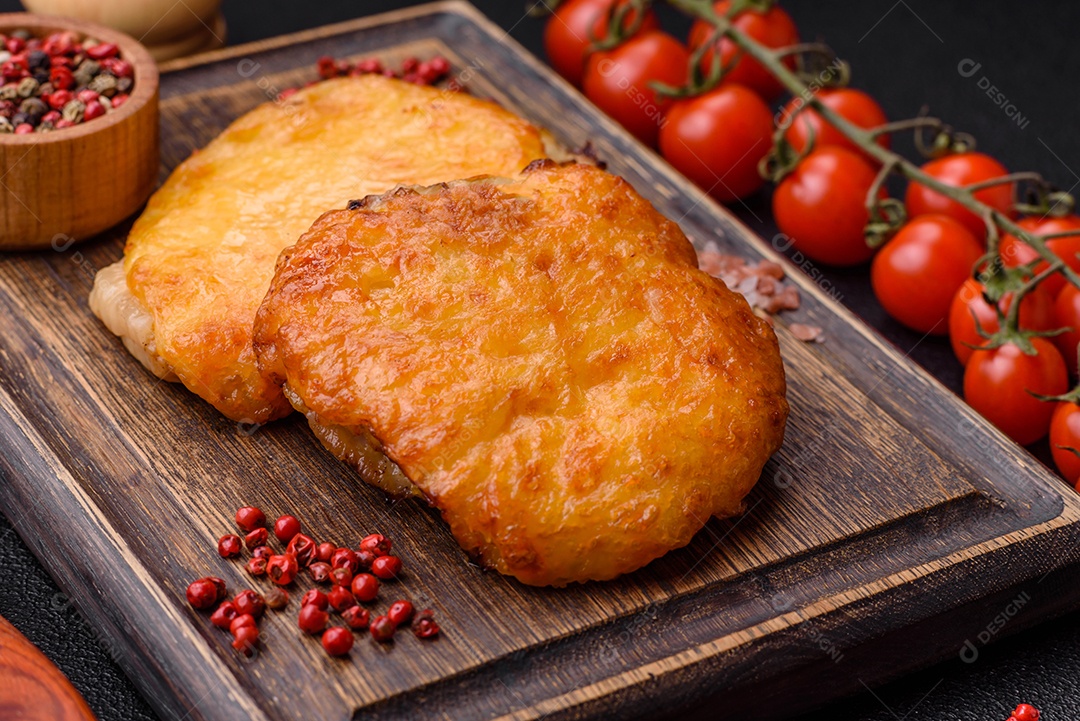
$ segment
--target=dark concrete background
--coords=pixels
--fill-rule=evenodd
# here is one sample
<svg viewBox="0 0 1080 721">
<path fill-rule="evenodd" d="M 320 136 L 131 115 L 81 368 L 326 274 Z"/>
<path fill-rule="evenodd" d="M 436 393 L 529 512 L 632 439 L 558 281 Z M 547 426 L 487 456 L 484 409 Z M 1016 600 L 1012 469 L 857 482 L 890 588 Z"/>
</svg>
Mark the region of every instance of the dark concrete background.
<svg viewBox="0 0 1080 721">
<path fill-rule="evenodd" d="M 1075 132 L 1080 54 L 1074 41 L 1080 29 L 1080 4 L 1036 0 L 1024 3 L 993 1 L 974 3 L 955 0 L 871 0 L 823 3 L 809 0 L 789 0 L 783 4 L 795 18 L 804 39 L 824 39 L 854 67 L 853 84 L 875 95 L 892 119 L 915 115 L 924 103 L 938 116 L 979 138 L 979 147 L 1001 159 L 1011 170 L 1035 169 L 1066 190 L 1080 182 L 1080 136 Z M 804 721 L 848 720 L 869 721 L 1004 721 L 1015 704 L 1025 700 L 1041 708 L 1047 721 L 1080 719 L 1080 615 L 1074 613 L 983 649 L 975 664 L 952 660 L 806 717 Z M 5 519 L 0 517 L 0 612 L 46 652 L 74 682 L 103 721 L 126 721 L 157 718 L 108 656 L 107 647 L 75 612 Z M 402 1 L 324 0 L 315 2 L 225 0 L 231 45 L 418 3 Z M 865 268 L 829 272 L 829 279 L 839 288 L 844 303 L 954 390 L 959 387 L 960 369 L 943 341 L 922 340 L 885 317 L 870 293 Z M 476 0 L 476 4 L 532 52 L 541 55 L 541 21 L 523 17 L 524 4 L 516 0 Z M 761 195 L 734 210 L 763 237 L 773 237 L 767 195 Z M 1012 118 L 979 87 L 981 77 L 998 88 L 1015 108 Z M 974 76 L 964 78 L 957 66 L 966 58 L 982 65 Z M 681 19 L 665 13 L 665 27 L 680 33 L 686 29 Z M 20 9 L 15 0 L 0 0 L 0 12 Z M 910 150 L 910 143 L 899 139 L 893 147 Z"/>
</svg>

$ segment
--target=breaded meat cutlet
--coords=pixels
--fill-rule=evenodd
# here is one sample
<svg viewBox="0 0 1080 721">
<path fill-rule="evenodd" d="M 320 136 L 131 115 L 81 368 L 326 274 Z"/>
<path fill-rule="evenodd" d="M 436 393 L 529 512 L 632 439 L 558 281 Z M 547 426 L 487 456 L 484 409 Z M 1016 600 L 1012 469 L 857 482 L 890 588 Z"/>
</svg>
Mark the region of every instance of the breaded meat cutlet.
<svg viewBox="0 0 1080 721">
<path fill-rule="evenodd" d="M 282 258 L 255 325 L 255 349 L 268 384 L 280 386 L 331 450 L 355 464 L 368 481 L 398 492 L 420 494 L 438 508 L 461 546 L 489 566 L 535 586 L 614 578 L 688 543 L 710 518 L 737 514 L 767 460 L 782 444 L 787 412 L 784 371 L 775 334 L 738 293 L 698 269 L 694 249 L 676 224 L 663 217 L 625 181 L 592 166 L 537 162 L 516 179 L 486 179 L 394 191 L 324 215 Z"/>
<path fill-rule="evenodd" d="M 123 261 L 99 272 L 90 299 L 91 308 L 143 364 L 159 377 L 179 381 L 233 420 L 264 422 L 291 412 L 279 388 L 260 377 L 250 343 L 253 318 L 270 284 L 277 255 L 299 237 L 323 211 L 368 194 L 383 192 L 399 184 L 427 184 L 485 174 L 516 174 L 533 160 L 547 156 L 543 132 L 495 104 L 463 94 L 370 75 L 324 81 L 277 102 L 266 103 L 238 119 L 206 147 L 181 164 L 152 198 L 130 232 Z"/>
</svg>

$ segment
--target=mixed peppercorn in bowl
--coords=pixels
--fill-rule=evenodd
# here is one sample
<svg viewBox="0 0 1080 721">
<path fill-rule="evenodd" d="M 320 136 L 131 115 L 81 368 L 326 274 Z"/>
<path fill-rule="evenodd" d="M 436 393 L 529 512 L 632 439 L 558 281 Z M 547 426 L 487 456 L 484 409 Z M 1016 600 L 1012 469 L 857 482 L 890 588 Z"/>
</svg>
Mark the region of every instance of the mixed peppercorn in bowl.
<svg viewBox="0 0 1080 721">
<path fill-rule="evenodd" d="M 0 87 L 0 133 L 26 134 L 64 129 L 101 117 L 124 104 L 129 98 L 134 86 L 134 65 L 122 57 L 119 44 L 83 36 L 72 30 L 62 30 L 40 35 L 27 28 L 18 28 L 8 32 L 0 32 L 0 73 L 3 83 Z"/>
</svg>

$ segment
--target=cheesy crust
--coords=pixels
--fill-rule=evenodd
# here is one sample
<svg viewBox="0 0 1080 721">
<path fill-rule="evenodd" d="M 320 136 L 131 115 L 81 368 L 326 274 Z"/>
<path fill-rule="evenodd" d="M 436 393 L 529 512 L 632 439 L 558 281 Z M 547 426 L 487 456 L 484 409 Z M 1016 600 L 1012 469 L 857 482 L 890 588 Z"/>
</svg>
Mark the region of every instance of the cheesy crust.
<svg viewBox="0 0 1080 721">
<path fill-rule="evenodd" d="M 621 179 L 588 165 L 541 163 L 514 179 L 477 180 L 395 191 L 322 216 L 282 258 L 255 325 L 255 348 L 268 384 L 287 386 L 322 423 L 359 435 L 370 433 L 416 488 L 441 511 L 461 546 L 487 564 L 528 584 L 555 585 L 614 578 L 688 543 L 710 517 L 737 514 L 768 458 L 782 443 L 787 411 L 784 370 L 773 330 L 739 295 L 697 268 L 696 254 L 684 234 Z"/>
</svg>

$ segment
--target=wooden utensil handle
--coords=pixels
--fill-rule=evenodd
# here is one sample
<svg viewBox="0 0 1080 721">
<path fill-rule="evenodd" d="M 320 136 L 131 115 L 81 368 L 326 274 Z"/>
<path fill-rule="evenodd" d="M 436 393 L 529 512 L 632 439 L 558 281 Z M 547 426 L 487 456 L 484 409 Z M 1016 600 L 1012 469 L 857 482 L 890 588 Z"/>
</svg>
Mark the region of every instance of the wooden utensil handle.
<svg viewBox="0 0 1080 721">
<path fill-rule="evenodd" d="M 48 658 L 5 619 L 0 616 L 0 677 L 6 681 L 0 685 L 0 719 L 19 719 L 23 721 L 79 721 L 94 720 L 95 716 L 79 693 L 62 673 Z"/>
</svg>

